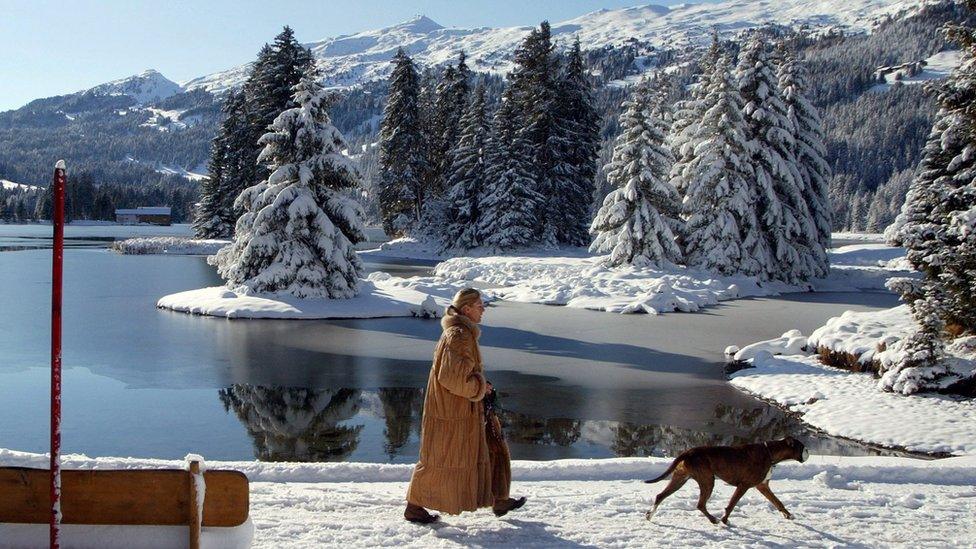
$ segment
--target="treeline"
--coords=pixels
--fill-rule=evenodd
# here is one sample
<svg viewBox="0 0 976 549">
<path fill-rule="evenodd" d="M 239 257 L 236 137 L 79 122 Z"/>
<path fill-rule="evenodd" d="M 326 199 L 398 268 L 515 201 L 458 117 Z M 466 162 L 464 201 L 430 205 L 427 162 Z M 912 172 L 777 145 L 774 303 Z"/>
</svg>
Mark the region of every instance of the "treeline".
<svg viewBox="0 0 976 549">
<path fill-rule="evenodd" d="M 547 22 L 532 31 L 514 53 L 515 69 L 509 74 L 498 109 L 491 106 L 486 83 L 471 90 L 471 77 L 462 53 L 457 64 L 446 69 L 431 94 L 429 85 L 422 87 L 416 66 L 402 49 L 396 54 L 380 136 L 380 208 L 385 231 L 392 235 L 410 235 L 437 241 L 443 248 L 462 250 L 480 246 L 502 250 L 534 245 L 586 245 L 589 240 L 587 229 L 593 197 L 599 134 L 599 115 L 593 106 L 592 89 L 578 41 L 564 54 L 556 51 Z"/>
<path fill-rule="evenodd" d="M 97 184 L 98 178 L 91 173 L 70 171 L 66 188 L 65 205 L 66 220 L 96 220 L 115 221 L 115 209 L 120 208 L 135 208 L 140 206 L 167 205 L 172 207 L 172 220 L 176 223 L 189 222 L 192 218 L 193 204 L 196 200 L 196 184 L 185 180 L 139 187 L 115 184 Z M 50 187 L 34 189 L 0 189 L 0 221 L 24 223 L 51 219 L 51 209 L 52 199 Z"/>
</svg>

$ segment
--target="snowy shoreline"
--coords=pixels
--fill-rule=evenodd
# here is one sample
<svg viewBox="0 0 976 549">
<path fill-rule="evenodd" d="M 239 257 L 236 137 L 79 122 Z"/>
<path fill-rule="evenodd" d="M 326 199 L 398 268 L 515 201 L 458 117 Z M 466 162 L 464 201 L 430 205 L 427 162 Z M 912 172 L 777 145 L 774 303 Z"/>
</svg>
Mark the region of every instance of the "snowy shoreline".
<svg viewBox="0 0 976 549">
<path fill-rule="evenodd" d="M 808 425 L 827 434 L 882 447 L 936 455 L 976 454 L 976 398 L 938 393 L 951 391 L 959 383 L 976 375 L 975 337 L 961 338 L 947 347 L 948 374 L 936 383 L 931 382 L 919 393 L 916 388 L 903 394 L 895 390 L 886 372 L 901 359 L 903 352 L 900 342 L 907 339 L 918 329 L 907 305 L 866 313 L 848 311 L 829 320 L 808 338 L 796 330 L 787 331 L 781 337 L 748 345 L 740 349 L 730 347 L 726 352 L 740 369 L 729 375 L 730 383 L 743 391 L 783 409 Z"/>
<path fill-rule="evenodd" d="M 694 509 L 699 489 L 690 482 L 662 505 L 652 523 L 644 520 L 643 514 L 662 485 L 649 486 L 640 482 L 664 471 L 670 458 L 619 458 L 592 460 L 513 461 L 513 493 L 530 497 L 525 509 L 499 520 L 486 511 L 446 517 L 434 528 L 413 525 L 402 520 L 403 499 L 412 466 L 371 463 L 281 463 L 208 461 L 209 469 L 237 469 L 250 477 L 251 518 L 254 528 L 254 547 L 363 546 L 455 547 L 466 546 L 577 547 L 697 546 L 751 543 L 760 546 L 861 546 L 898 545 L 911 538 L 922 545 L 967 545 L 973 532 L 961 527 L 976 513 L 976 455 L 930 461 L 909 458 L 814 456 L 807 463 L 785 462 L 773 471 L 772 489 L 796 517 L 792 522 L 784 519 L 755 490 L 747 493 L 732 516 L 729 527 L 715 528 Z M 183 468 L 183 461 L 65 455 L 65 468 L 88 469 Z M 47 468 L 46 455 L 0 449 L 0 465 Z M 719 482 L 708 505 L 714 513 L 726 505 L 733 489 Z M 0 537 L 10 533 L 12 525 L 0 525 Z M 601 517 L 598 521 L 579 520 L 591 516 Z M 46 527 L 38 529 L 38 535 L 47 535 Z M 927 524 L 921 533 L 918 524 Z"/>
</svg>

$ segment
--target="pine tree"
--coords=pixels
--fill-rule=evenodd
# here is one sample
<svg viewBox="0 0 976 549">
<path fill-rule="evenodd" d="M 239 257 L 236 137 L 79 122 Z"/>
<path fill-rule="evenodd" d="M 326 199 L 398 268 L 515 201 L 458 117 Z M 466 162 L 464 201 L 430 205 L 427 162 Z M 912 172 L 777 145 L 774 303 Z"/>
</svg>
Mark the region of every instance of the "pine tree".
<svg viewBox="0 0 976 549">
<path fill-rule="evenodd" d="M 225 238 L 232 235 L 236 220 L 233 203 L 237 196 L 235 192 L 240 180 L 242 153 L 250 147 L 242 138 L 248 132 L 245 110 L 245 97 L 243 92 L 237 91 L 229 93 L 222 106 L 224 119 L 218 132 L 211 144 L 211 153 L 208 165 L 209 178 L 201 184 L 200 199 L 195 213 L 193 226 L 196 238 Z"/>
<path fill-rule="evenodd" d="M 715 63 L 702 99 L 703 117 L 689 137 L 690 155 L 687 160 L 677 163 L 672 171 L 685 190 L 682 209 L 686 224 L 683 244 L 688 265 L 716 271 L 726 275 L 758 272 L 761 266 L 749 256 L 743 242 L 743 236 L 754 234 L 757 223 L 750 192 L 752 144 L 747 140 L 742 99 L 732 78 L 729 59 L 723 56 Z"/>
<path fill-rule="evenodd" d="M 613 266 L 628 264 L 640 267 L 662 267 L 683 263 L 682 253 L 676 241 L 675 229 L 680 225 L 680 197 L 667 180 L 673 158 L 666 142 L 668 129 L 661 112 L 664 107 L 659 98 L 654 98 L 649 84 L 645 81 L 634 91 L 631 99 L 624 103 L 624 110 L 619 119 L 621 133 L 616 140 L 611 164 L 606 168 L 607 180 L 617 188 L 606 197 L 589 230 L 595 237 L 589 249 L 595 253 L 608 254 L 607 264 Z"/>
<path fill-rule="evenodd" d="M 468 104 L 471 72 L 467 66 L 465 53 L 462 51 L 459 56 L 457 66 L 449 66 L 445 71 L 437 91 L 437 100 L 435 116 L 437 136 L 433 146 L 436 151 L 436 157 L 434 161 L 435 175 L 435 180 L 431 182 L 433 189 L 431 193 L 439 196 L 447 190 L 446 181 L 450 172 L 451 150 L 456 144 L 462 117 Z"/>
<path fill-rule="evenodd" d="M 558 83 L 556 132 L 557 138 L 555 150 L 557 158 L 554 169 L 557 191 L 553 197 L 561 202 L 554 210 L 557 242 L 575 246 L 587 245 L 589 239 L 586 220 L 590 219 L 597 168 L 596 161 L 600 144 L 599 128 L 600 118 L 594 106 L 591 85 L 585 67 L 578 38 L 567 56 L 565 68 Z"/>
<path fill-rule="evenodd" d="M 786 51 L 779 69 L 779 83 L 787 113 L 795 129 L 795 156 L 802 183 L 802 194 L 812 223 L 801 225 L 808 229 L 801 237 L 810 253 L 808 257 L 812 263 L 806 270 L 821 279 L 829 275 L 829 262 L 826 250 L 830 247 L 832 222 L 828 188 L 832 173 L 826 158 L 825 136 L 818 111 L 808 99 L 807 71 L 794 52 Z"/>
<path fill-rule="evenodd" d="M 753 241 L 751 234 L 744 240 L 749 247 L 746 252 L 764 267 L 759 276 L 795 283 L 812 277 L 814 273 L 805 270 L 810 252 L 804 245 L 803 235 L 814 233 L 801 189 L 802 182 L 794 153 L 794 129 L 783 102 L 773 66 L 760 35 L 756 33 L 750 38 L 741 54 L 736 73 L 740 92 L 745 103 L 744 111 L 747 123 L 749 137 L 754 143 L 752 166 L 755 187 L 752 194 L 758 204 L 758 216 L 762 237 Z"/>
<path fill-rule="evenodd" d="M 545 209 L 540 201 L 535 216 L 536 234 L 542 236 L 536 240 L 548 245 L 555 245 L 557 241 L 557 221 L 552 213 L 563 205 L 554 203 L 561 200 L 558 175 L 563 166 L 557 165 L 559 157 L 557 149 L 567 147 L 564 137 L 556 133 L 557 118 L 556 79 L 558 65 L 551 39 L 550 23 L 543 21 L 538 29 L 533 29 L 514 53 L 515 67 L 509 77 L 510 83 L 503 100 L 511 105 L 517 128 L 514 137 L 523 142 L 529 161 L 529 176 L 533 192 L 546 198 Z M 516 145 L 511 152 L 520 148 Z"/>
<path fill-rule="evenodd" d="M 486 157 L 487 171 L 478 231 L 482 245 L 487 248 L 501 251 L 522 248 L 540 241 L 540 226 L 537 216 L 544 202 L 544 197 L 536 191 L 531 170 L 531 146 L 516 130 L 516 116 L 513 103 L 504 101 L 493 119 L 491 138 L 487 146 L 488 153 Z"/>
<path fill-rule="evenodd" d="M 721 49 L 717 32 L 713 31 L 712 44 L 703 59 L 699 62 L 700 72 L 689 97 L 676 102 L 673 110 L 672 123 L 669 135 L 669 143 L 676 161 L 675 169 L 686 164 L 691 160 L 694 150 L 691 144 L 692 136 L 696 130 L 696 125 L 702 118 L 704 111 L 702 103 L 709 87 L 708 80 L 713 72 L 713 68 L 720 55 Z M 673 173 L 670 181 L 680 193 L 685 194 L 685 181 Z"/>
<path fill-rule="evenodd" d="M 293 101 L 297 106 L 281 112 L 260 141 L 264 148 L 258 160 L 266 163 L 270 173 L 267 179 L 245 190 L 237 200 L 245 212 L 237 222 L 234 242 L 211 259 L 230 287 L 243 287 L 244 291 L 256 293 L 288 293 L 300 298 L 349 298 L 356 295 L 363 268 L 354 249 L 355 244 L 365 240 L 362 208 L 343 193 L 358 186 L 359 177 L 351 161 L 341 153 L 346 147 L 343 137 L 332 124 L 328 114 L 327 94 L 317 81 L 318 73 L 310 68 L 294 90 Z"/>
<path fill-rule="evenodd" d="M 418 104 L 419 84 L 416 69 L 413 62 L 400 47 L 393 60 L 394 68 L 390 78 L 389 94 L 380 131 L 380 173 L 381 181 L 380 204 L 384 230 L 390 236 L 402 235 L 411 229 L 421 217 L 426 197 L 426 186 L 423 176 L 428 168 L 424 156 L 424 142 L 420 125 Z"/>
<path fill-rule="evenodd" d="M 482 83 L 476 90 L 460 122 L 461 130 L 457 145 L 451 152 L 451 171 L 448 178 L 447 215 L 447 224 L 444 230 L 443 241 L 445 249 L 468 249 L 476 247 L 481 243 L 478 228 L 481 216 L 480 204 L 485 182 L 486 161 L 485 157 L 488 134 L 488 124 L 485 100 L 485 88 Z"/>
</svg>

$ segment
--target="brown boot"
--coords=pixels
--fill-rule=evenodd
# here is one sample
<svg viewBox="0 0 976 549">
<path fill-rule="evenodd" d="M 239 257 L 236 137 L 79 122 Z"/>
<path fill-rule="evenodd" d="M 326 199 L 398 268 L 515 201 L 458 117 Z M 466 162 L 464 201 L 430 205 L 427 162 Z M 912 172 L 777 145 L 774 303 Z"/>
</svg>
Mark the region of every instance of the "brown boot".
<svg viewBox="0 0 976 549">
<path fill-rule="evenodd" d="M 497 518 L 503 516 L 509 512 L 521 508 L 526 502 L 526 497 L 521 497 L 517 499 L 511 498 L 494 503 L 493 512 Z"/>
<path fill-rule="evenodd" d="M 424 508 L 418 505 L 408 503 L 408 504 L 404 512 L 404 517 L 407 521 L 420 524 L 430 524 L 436 522 L 440 519 L 439 515 L 432 515 Z"/>
</svg>

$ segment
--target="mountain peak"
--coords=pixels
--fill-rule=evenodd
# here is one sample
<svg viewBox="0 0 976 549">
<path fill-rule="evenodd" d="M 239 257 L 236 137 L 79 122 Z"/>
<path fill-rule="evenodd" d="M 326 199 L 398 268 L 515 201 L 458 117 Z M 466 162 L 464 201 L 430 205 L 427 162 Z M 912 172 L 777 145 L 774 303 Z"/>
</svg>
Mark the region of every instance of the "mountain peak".
<svg viewBox="0 0 976 549">
<path fill-rule="evenodd" d="M 418 15 L 395 26 L 397 28 L 420 34 L 425 34 L 446 28 L 424 15 Z"/>
<path fill-rule="evenodd" d="M 138 74 L 105 83 L 90 89 L 86 91 L 98 95 L 126 95 L 135 99 L 137 103 L 142 104 L 157 100 L 161 100 L 183 91 L 180 85 L 170 80 L 154 69 L 148 69 Z"/>
</svg>

